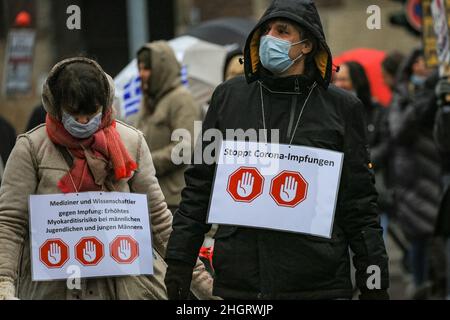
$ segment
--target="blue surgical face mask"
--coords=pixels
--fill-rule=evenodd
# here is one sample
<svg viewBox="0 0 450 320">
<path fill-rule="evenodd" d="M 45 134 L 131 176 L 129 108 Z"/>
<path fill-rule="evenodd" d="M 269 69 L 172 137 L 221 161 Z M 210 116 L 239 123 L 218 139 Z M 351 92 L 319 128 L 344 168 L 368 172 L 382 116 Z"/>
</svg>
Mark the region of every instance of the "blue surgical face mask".
<svg viewBox="0 0 450 320">
<path fill-rule="evenodd" d="M 84 124 L 80 123 L 72 116 L 64 111 L 63 110 L 62 118 L 62 122 L 64 127 L 72 136 L 76 138 L 83 139 L 87 138 L 91 136 L 99 129 L 102 119 L 102 114 L 101 112 L 92 118 L 88 123 Z"/>
<path fill-rule="evenodd" d="M 426 78 L 426 77 L 416 75 L 412 75 L 410 79 L 410 80 L 414 85 L 419 86 L 423 86 L 424 82 L 425 84 Z"/>
<path fill-rule="evenodd" d="M 261 37 L 259 52 L 260 59 L 263 66 L 268 70 L 275 74 L 282 74 L 287 70 L 298 60 L 305 54 L 301 53 L 296 59 L 292 60 L 289 56 L 289 52 L 291 47 L 302 43 L 308 40 L 306 39 L 296 43 L 292 43 L 289 41 L 281 39 L 268 35 Z"/>
</svg>

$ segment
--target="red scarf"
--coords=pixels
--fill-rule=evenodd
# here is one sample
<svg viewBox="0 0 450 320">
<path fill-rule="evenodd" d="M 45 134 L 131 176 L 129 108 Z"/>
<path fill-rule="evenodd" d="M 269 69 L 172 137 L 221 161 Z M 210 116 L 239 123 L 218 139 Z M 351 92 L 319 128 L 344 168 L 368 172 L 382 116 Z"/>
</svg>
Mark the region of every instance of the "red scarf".
<svg viewBox="0 0 450 320">
<path fill-rule="evenodd" d="M 97 184 L 93 169 L 89 167 L 89 162 L 85 157 L 89 157 L 100 163 L 104 162 L 106 171 L 112 166 L 117 181 L 131 176 L 132 172 L 137 169 L 137 165 L 130 156 L 123 143 L 116 129 L 116 122 L 111 120 L 111 110 L 103 116 L 100 128 L 95 134 L 88 138 L 84 139 L 79 139 L 70 135 L 64 127 L 62 123 L 53 117 L 47 114 L 46 121 L 47 134 L 52 142 L 68 149 L 74 158 L 74 162 L 70 172 L 61 179 L 58 184 L 58 188 L 64 193 L 68 193 L 94 191 L 102 191 L 102 185 Z M 104 172 L 105 177 L 107 172 Z"/>
</svg>

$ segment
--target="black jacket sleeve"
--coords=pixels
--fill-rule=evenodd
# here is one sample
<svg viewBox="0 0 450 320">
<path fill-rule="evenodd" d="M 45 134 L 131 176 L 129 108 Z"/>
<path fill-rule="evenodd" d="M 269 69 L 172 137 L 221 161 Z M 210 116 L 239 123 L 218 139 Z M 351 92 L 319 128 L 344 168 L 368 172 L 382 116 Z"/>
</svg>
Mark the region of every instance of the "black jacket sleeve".
<svg viewBox="0 0 450 320">
<path fill-rule="evenodd" d="M 440 109 L 437 113 L 436 117 L 436 121 L 434 131 L 435 140 L 441 153 L 450 154 L 450 107 L 447 106 Z"/>
<path fill-rule="evenodd" d="M 424 88 L 415 93 L 411 99 L 399 98 L 395 99 L 389 114 L 389 127 L 392 139 L 394 143 L 402 145 L 408 145 L 414 142 L 420 132 L 421 127 L 431 128 L 434 123 L 435 116 L 437 109 L 437 105 L 433 85 L 430 83 Z M 404 102 L 398 101 L 403 100 Z"/>
<path fill-rule="evenodd" d="M 387 289 L 389 285 L 388 259 L 385 247 L 379 220 L 379 212 L 377 202 L 377 192 L 375 188 L 373 170 L 369 168 L 370 160 L 362 105 L 359 101 L 351 107 L 347 116 L 345 141 L 344 158 L 341 186 L 340 217 L 338 222 L 346 235 L 352 250 L 355 254 L 354 259 L 354 264 L 356 268 L 356 280 L 358 288 L 363 292 L 368 292 L 367 280 L 373 274 L 371 266 L 379 267 L 380 274 L 380 289 Z"/>
<path fill-rule="evenodd" d="M 205 233 L 210 230 L 211 226 L 206 223 L 209 204 L 216 166 L 214 163 L 207 163 L 203 155 L 215 145 L 215 150 L 219 150 L 220 141 L 211 139 L 213 141 L 204 141 L 201 135 L 196 144 L 193 159 L 193 164 L 189 166 L 185 173 L 185 178 L 186 186 L 182 193 L 182 200 L 179 208 L 174 215 L 173 224 L 173 230 L 168 245 L 166 256 L 166 260 L 177 260 L 188 264 L 194 266 L 201 246 L 203 242 Z M 213 95 L 210 106 L 202 126 L 202 133 L 205 134 L 210 129 L 217 129 L 219 125 L 219 112 L 218 112 L 221 93 L 221 87 L 219 86 Z M 200 151 L 202 156 L 199 156 Z"/>
<path fill-rule="evenodd" d="M 378 119 L 376 122 L 376 126 L 378 126 L 377 131 L 377 136 L 374 144 L 371 148 L 371 158 L 372 162 L 376 168 L 385 168 L 390 146 L 389 143 L 389 133 L 387 116 L 388 112 L 381 106 L 379 106 L 380 110 L 378 110 L 379 114 L 378 115 Z"/>
</svg>

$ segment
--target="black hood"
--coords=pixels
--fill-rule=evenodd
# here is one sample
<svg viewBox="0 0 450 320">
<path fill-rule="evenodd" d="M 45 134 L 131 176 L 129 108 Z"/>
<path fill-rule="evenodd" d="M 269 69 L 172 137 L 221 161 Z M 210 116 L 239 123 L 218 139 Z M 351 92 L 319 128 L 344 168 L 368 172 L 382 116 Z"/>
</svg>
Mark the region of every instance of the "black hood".
<svg viewBox="0 0 450 320">
<path fill-rule="evenodd" d="M 319 81 L 322 86 L 327 88 L 331 80 L 332 72 L 332 54 L 326 42 L 319 14 L 313 1 L 311 0 L 274 0 L 250 34 L 247 40 L 244 52 L 245 62 L 245 73 L 248 84 L 261 78 L 261 70 L 262 66 L 259 57 L 259 47 L 261 34 L 260 27 L 269 20 L 276 18 L 282 18 L 291 20 L 297 23 L 303 28 L 309 30 L 314 36 L 318 40 L 319 46 L 314 58 L 317 68 L 320 73 Z"/>
<path fill-rule="evenodd" d="M 424 55 L 424 52 L 422 48 L 415 48 L 409 55 L 404 61 L 400 67 L 397 76 L 397 85 L 395 91 L 403 95 L 409 95 L 409 85 L 411 81 L 410 79 L 413 73 L 413 66 L 416 61 L 419 57 Z M 424 84 L 425 88 L 433 91 L 439 79 L 439 72 L 438 68 L 433 68 L 432 72 L 428 75 Z"/>
<path fill-rule="evenodd" d="M 411 51 L 411 52 L 404 60 L 400 67 L 399 66 L 399 70 L 397 74 L 397 81 L 402 83 L 405 82 L 409 82 L 411 76 L 413 72 L 412 68 L 414 64 L 419 57 L 424 55 L 423 49 L 421 48 L 416 48 Z"/>
</svg>

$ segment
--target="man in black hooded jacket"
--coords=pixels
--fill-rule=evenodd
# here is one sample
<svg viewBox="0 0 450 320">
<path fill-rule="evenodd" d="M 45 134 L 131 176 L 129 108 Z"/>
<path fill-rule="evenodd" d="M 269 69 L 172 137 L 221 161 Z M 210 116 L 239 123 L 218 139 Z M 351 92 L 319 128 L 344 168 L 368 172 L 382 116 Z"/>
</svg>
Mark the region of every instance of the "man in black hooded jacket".
<svg viewBox="0 0 450 320">
<path fill-rule="evenodd" d="M 203 132 L 211 128 L 218 129 L 224 134 L 227 129 L 279 129 L 279 143 L 328 149 L 344 153 L 344 160 L 331 239 L 301 234 L 226 225 L 221 225 L 216 233 L 213 263 L 215 271 L 214 294 L 225 299 L 350 299 L 352 295 L 349 247 L 355 254 L 356 280 L 362 299 L 388 299 L 387 289 L 389 285 L 388 262 L 378 215 L 377 197 L 367 144 L 362 103 L 356 98 L 330 84 L 332 72 L 332 55 L 326 43 L 317 9 L 311 0 L 275 0 L 248 37 L 244 54 L 245 62 L 245 77 L 238 77 L 219 86 L 213 95 L 210 108 L 203 125 Z M 181 204 L 174 216 L 173 231 L 168 245 L 166 257 L 168 268 L 165 281 L 170 299 L 187 299 L 193 267 L 205 234 L 210 228 L 206 221 L 216 165 L 194 164 L 185 172 L 186 187 L 183 191 Z"/>
</svg>

